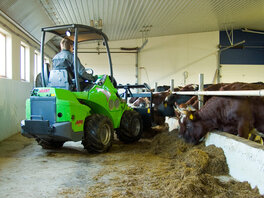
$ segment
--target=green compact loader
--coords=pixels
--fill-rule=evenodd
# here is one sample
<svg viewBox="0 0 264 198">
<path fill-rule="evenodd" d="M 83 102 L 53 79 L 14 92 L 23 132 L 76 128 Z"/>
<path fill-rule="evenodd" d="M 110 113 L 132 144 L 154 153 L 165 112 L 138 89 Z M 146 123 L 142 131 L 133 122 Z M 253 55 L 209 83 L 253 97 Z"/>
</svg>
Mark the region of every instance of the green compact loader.
<svg viewBox="0 0 264 198">
<path fill-rule="evenodd" d="M 39 145 L 46 149 L 54 149 L 62 147 L 66 141 L 81 141 L 85 149 L 92 152 L 105 152 L 111 147 L 115 129 L 118 139 L 126 143 L 131 143 L 139 140 L 142 133 L 142 120 L 140 114 L 127 106 L 126 102 L 120 97 L 117 91 L 115 79 L 113 77 L 112 62 L 106 35 L 102 31 L 92 27 L 75 24 L 42 28 L 41 53 L 42 75 L 42 87 L 37 87 L 32 90 L 30 98 L 26 102 L 26 119 L 21 121 L 21 134 L 29 138 L 35 138 Z M 106 48 L 108 56 L 110 68 L 110 75 L 99 75 L 96 81 L 91 82 L 87 82 L 87 86 L 84 90 L 80 90 L 80 79 L 78 78 L 77 57 L 77 48 L 79 42 L 90 41 L 96 40 L 102 40 Z M 45 33 L 52 33 L 63 38 L 67 36 L 74 42 L 74 76 L 72 77 L 66 69 L 51 70 L 48 76 L 48 67 L 44 62 L 44 53 Z"/>
</svg>

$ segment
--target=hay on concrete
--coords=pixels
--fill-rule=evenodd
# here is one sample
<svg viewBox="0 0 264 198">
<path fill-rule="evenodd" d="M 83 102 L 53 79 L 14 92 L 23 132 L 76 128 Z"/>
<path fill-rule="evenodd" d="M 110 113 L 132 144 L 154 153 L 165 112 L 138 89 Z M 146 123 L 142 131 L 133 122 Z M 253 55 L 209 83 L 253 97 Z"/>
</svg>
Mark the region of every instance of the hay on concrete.
<svg viewBox="0 0 264 198">
<path fill-rule="evenodd" d="M 118 198 L 125 197 L 150 197 L 157 198 L 164 197 L 187 198 L 191 197 L 198 198 L 227 198 L 264 197 L 260 195 L 257 188 L 252 189 L 247 182 L 238 182 L 231 179 L 230 181 L 223 181 L 218 177 L 223 176 L 228 177 L 228 169 L 223 151 L 219 148 L 212 146 L 206 147 L 202 144 L 195 146 L 186 143 L 178 137 L 177 130 L 170 133 L 166 131 L 157 135 L 151 142 L 143 140 L 137 143 L 128 145 L 116 141 L 112 150 L 108 153 L 104 154 L 104 169 L 93 178 L 95 184 L 89 187 L 85 197 L 113 197 Z"/>
</svg>

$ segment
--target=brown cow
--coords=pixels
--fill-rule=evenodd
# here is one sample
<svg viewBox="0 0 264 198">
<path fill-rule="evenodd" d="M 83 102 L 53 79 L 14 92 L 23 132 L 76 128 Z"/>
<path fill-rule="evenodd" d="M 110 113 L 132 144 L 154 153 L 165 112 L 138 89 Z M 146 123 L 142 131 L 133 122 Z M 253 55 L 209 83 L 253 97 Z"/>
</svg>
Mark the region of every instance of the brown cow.
<svg viewBox="0 0 264 198">
<path fill-rule="evenodd" d="M 140 97 L 131 97 L 128 102 L 131 104 L 132 104 Z"/>
<path fill-rule="evenodd" d="M 135 107 L 149 107 L 150 103 L 149 99 L 146 97 L 140 97 L 138 98 L 134 101 L 132 105 Z"/>
<path fill-rule="evenodd" d="M 165 101 L 166 97 L 170 95 L 172 93 L 170 92 L 172 91 L 168 90 L 166 91 L 155 93 L 152 95 L 152 101 L 155 106 L 157 106 L 161 104 L 161 103 Z"/>
<path fill-rule="evenodd" d="M 189 95 L 184 95 L 170 94 L 172 95 L 168 96 L 167 101 L 166 101 L 170 106 L 179 105 L 185 103 L 191 99 L 193 97 Z M 198 85 L 194 84 L 189 84 L 185 86 L 180 88 L 181 87 L 175 88 L 174 87 L 174 91 L 197 91 L 198 89 Z"/>
<path fill-rule="evenodd" d="M 209 87 L 204 88 L 204 91 L 216 91 L 222 89 L 220 88 L 227 85 L 227 83 L 220 83 L 218 84 L 214 84 L 207 86 Z M 198 98 L 197 96 L 193 96 L 191 99 L 186 102 L 187 105 L 191 105 L 196 109 L 198 109 Z M 204 102 L 205 104 L 208 99 L 209 101 L 209 98 L 213 97 L 211 96 L 204 96 Z"/>
<path fill-rule="evenodd" d="M 218 91 L 216 90 L 222 91 L 239 90 L 255 90 L 264 89 L 264 84 L 260 82 L 258 83 L 249 83 L 239 82 L 236 82 L 232 83 L 225 83 L 213 84 L 204 89 L 204 91 Z M 186 102 L 186 105 L 191 105 L 196 109 L 198 109 L 198 101 L 197 96 L 193 96 L 191 99 Z M 204 105 L 208 99 L 209 100 L 212 96 L 204 96 Z"/>
<path fill-rule="evenodd" d="M 180 128 L 179 134 L 187 141 L 196 144 L 198 144 L 202 138 L 206 135 L 206 133 L 215 129 L 223 131 L 237 135 L 237 134 L 241 137 L 248 138 L 248 133 L 254 128 L 261 132 L 264 132 L 264 97 L 211 97 L 207 102 L 200 110 L 193 113 L 189 112 L 179 120 Z"/>
<path fill-rule="evenodd" d="M 197 96 L 181 95 L 173 94 L 169 96 L 167 101 L 168 105 L 175 107 L 175 115 L 178 119 L 181 116 L 182 112 L 188 111 L 188 110 L 192 109 L 192 112 L 195 108 L 197 111 L 198 107 L 198 98 Z M 221 87 L 226 85 L 226 83 L 222 83 L 218 84 L 213 84 L 207 85 L 207 87 L 203 89 L 206 91 L 215 91 L 220 89 Z M 213 96 L 204 96 L 204 103 L 211 97 Z"/>
<path fill-rule="evenodd" d="M 220 89 L 220 91 L 233 90 L 257 90 L 264 89 L 264 84 L 262 83 L 251 83 L 237 82 L 233 82 L 235 83 L 228 84 L 224 86 L 223 85 Z"/>
<path fill-rule="evenodd" d="M 165 101 L 166 97 L 170 95 L 171 93 L 171 91 L 169 90 L 166 91 L 153 93 L 152 98 L 152 103 L 153 103 L 155 107 L 157 107 L 162 103 Z M 132 106 L 145 106 L 146 104 L 149 105 L 150 103 L 149 99 L 145 97 L 132 97 L 131 99 L 130 97 L 129 103 L 132 104 L 134 105 Z"/>
</svg>

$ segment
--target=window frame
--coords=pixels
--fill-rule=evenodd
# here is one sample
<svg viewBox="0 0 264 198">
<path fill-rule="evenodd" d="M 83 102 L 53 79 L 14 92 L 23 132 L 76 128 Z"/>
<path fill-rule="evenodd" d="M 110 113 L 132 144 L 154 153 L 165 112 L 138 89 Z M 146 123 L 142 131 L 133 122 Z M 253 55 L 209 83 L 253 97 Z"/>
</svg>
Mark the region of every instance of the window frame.
<svg viewBox="0 0 264 198">
<path fill-rule="evenodd" d="M 26 81 L 26 46 L 22 43 L 21 42 L 20 49 L 20 78 L 22 81 Z M 22 56 L 22 49 L 24 49 L 24 53 Z M 22 68 L 22 64 L 23 62 L 23 66 Z M 22 59 L 23 57 L 23 61 Z M 23 73 L 23 77 L 22 75 Z"/>
<path fill-rule="evenodd" d="M 4 33 L 0 31 L 0 33 L 4 38 L 4 74 L 1 74 L 0 72 L 0 78 L 7 78 L 7 35 Z"/>
<path fill-rule="evenodd" d="M 23 42 L 21 42 L 20 47 L 20 79 L 21 81 L 30 82 L 30 59 L 29 61 L 30 57 L 30 51 L 28 45 L 27 45 Z M 21 50 L 23 47 L 24 51 L 23 58 L 22 56 L 22 52 Z M 23 68 L 22 67 L 22 59 L 24 63 L 24 68 Z M 21 69 L 24 69 L 24 72 L 23 70 Z"/>
</svg>

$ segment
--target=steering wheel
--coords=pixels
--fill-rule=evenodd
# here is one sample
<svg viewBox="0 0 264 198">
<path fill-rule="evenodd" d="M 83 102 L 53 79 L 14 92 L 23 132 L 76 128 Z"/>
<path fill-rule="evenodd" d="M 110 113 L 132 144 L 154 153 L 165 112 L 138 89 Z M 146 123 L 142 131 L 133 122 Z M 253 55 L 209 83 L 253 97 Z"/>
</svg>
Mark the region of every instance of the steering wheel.
<svg viewBox="0 0 264 198">
<path fill-rule="evenodd" d="M 93 69 L 89 68 L 87 68 L 85 69 L 87 73 L 93 75 L 94 72 Z"/>
</svg>

